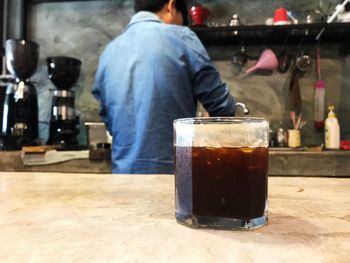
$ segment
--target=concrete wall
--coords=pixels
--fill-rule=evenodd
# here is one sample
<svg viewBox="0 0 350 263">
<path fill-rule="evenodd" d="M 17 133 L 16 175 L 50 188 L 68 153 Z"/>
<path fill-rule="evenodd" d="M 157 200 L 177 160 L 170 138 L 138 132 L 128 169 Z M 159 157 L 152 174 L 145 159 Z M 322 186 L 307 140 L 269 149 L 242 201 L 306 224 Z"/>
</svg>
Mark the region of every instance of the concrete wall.
<svg viewBox="0 0 350 263">
<path fill-rule="evenodd" d="M 119 34 L 133 14 L 132 1 L 89 1 L 86 2 L 45 3 L 29 5 L 28 22 L 28 38 L 40 44 L 40 60 L 38 70 L 33 78 L 37 83 L 39 98 L 41 127 L 40 137 L 47 137 L 48 122 L 50 115 L 50 102 L 51 95 L 49 89 L 53 87 L 48 78 L 45 59 L 49 56 L 65 55 L 79 58 L 83 62 L 80 80 L 76 88 L 76 107 L 82 121 L 98 121 L 98 106 L 91 94 L 91 89 L 99 56 L 106 44 Z M 248 77 L 244 76 L 243 71 L 254 64 L 256 60 L 251 60 L 242 68 L 235 67 L 231 62 L 232 55 L 239 47 L 233 46 L 225 49 L 211 47 L 209 51 L 214 59 L 220 57 L 215 63 L 223 78 L 230 86 L 233 95 L 240 101 L 247 103 L 251 111 L 251 115 L 264 117 L 271 121 L 272 127 L 277 127 L 281 125 L 288 129 L 290 125 L 288 106 L 288 87 L 291 75 L 290 71 L 283 74 L 276 72 L 269 76 L 254 74 Z M 263 0 L 253 1 L 236 0 L 236 1 L 222 0 L 218 1 L 200 1 L 201 4 L 207 6 L 213 14 L 208 21 L 212 23 L 226 24 L 233 13 L 238 13 L 243 23 L 248 24 L 264 24 L 266 18 L 273 16 L 274 9 L 283 6 L 290 10 L 294 10 L 300 20 L 304 19 L 307 14 L 314 14 L 312 10 L 321 3 L 325 9 L 331 1 L 267 1 Z M 322 77 L 327 82 L 326 104 L 335 104 L 342 129 L 342 137 L 350 139 L 350 103 L 350 77 L 349 56 L 345 57 L 338 56 L 338 45 L 325 46 L 321 45 L 321 59 Z M 312 126 L 313 112 L 313 86 L 316 79 L 314 66 L 300 80 L 300 84 L 303 103 L 302 109 L 303 115 L 308 122 L 302 133 L 304 143 L 309 145 L 322 143 L 322 133 L 316 132 Z M 265 46 L 249 47 L 247 51 L 258 56 Z M 80 140 L 84 141 L 85 131 L 83 127 Z M 315 47 L 306 47 L 313 51 Z"/>
</svg>

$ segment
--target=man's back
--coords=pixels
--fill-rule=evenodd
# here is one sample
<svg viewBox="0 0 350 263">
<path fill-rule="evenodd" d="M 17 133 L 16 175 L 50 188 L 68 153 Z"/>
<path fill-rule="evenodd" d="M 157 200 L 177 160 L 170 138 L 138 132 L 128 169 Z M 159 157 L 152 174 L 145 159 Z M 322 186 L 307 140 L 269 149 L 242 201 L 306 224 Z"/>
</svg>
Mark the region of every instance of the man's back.
<svg viewBox="0 0 350 263">
<path fill-rule="evenodd" d="M 185 27 L 163 24 L 156 15 L 149 12 L 139 12 L 133 18 L 124 32 L 109 44 L 101 57 L 94 92 L 98 89 L 102 102 L 105 106 L 106 115 L 105 119 L 107 126 L 113 137 L 112 163 L 113 162 L 113 173 L 174 173 L 173 169 L 172 123 L 174 119 L 194 116 L 196 111 L 197 99 L 193 89 L 196 79 L 196 71 L 194 61 L 196 55 L 190 47 L 198 42 L 185 39 L 193 37 L 193 33 Z M 206 53 L 199 42 L 202 52 Z M 188 41 L 190 45 L 186 45 Z"/>
</svg>

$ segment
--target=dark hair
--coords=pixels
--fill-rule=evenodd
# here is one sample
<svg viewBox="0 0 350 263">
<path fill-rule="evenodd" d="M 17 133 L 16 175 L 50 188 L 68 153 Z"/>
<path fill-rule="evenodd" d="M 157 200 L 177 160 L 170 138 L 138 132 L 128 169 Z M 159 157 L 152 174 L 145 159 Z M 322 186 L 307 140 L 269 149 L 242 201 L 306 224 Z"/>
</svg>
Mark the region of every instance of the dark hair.
<svg viewBox="0 0 350 263">
<path fill-rule="evenodd" d="M 135 0 L 134 3 L 134 8 L 135 12 L 142 11 L 149 11 L 154 13 L 162 9 L 165 4 L 169 2 L 169 0 Z M 183 19 L 183 23 L 184 25 L 188 25 L 188 12 L 186 0 L 176 0 L 175 5 L 176 9 L 182 13 Z"/>
</svg>

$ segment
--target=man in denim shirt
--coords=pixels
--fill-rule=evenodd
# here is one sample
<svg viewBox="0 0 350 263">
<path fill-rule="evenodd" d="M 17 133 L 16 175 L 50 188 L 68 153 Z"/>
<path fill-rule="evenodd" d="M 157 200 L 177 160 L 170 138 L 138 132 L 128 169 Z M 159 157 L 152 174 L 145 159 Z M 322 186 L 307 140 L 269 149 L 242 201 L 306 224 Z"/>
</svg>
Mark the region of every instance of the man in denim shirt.
<svg viewBox="0 0 350 263">
<path fill-rule="evenodd" d="M 187 27 L 183 26 L 187 17 L 187 9 L 185 0 L 135 0 L 135 14 L 122 33 L 109 44 L 101 55 L 97 72 L 93 93 L 100 104 L 100 115 L 113 138 L 112 153 L 112 173 L 174 173 L 173 148 L 173 120 L 179 118 L 194 117 L 197 109 L 197 101 L 200 101 L 211 116 L 233 116 L 235 112 L 235 101 L 229 93 L 229 88 L 222 81 L 218 72 L 214 67 L 204 47 L 195 34 Z"/>
</svg>

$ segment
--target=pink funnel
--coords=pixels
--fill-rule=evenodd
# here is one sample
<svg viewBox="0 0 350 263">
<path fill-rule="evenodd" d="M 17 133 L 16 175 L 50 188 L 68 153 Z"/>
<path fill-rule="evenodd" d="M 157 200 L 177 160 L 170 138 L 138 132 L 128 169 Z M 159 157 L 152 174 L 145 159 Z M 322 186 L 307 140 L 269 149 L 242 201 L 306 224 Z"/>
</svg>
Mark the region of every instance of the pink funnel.
<svg viewBox="0 0 350 263">
<path fill-rule="evenodd" d="M 247 70 L 246 69 L 246 73 L 250 73 L 253 72 L 258 69 L 267 70 L 272 70 L 276 69 L 278 65 L 278 61 L 276 56 L 272 50 L 270 49 L 265 49 L 260 56 L 259 59 L 255 65 Z"/>
</svg>

